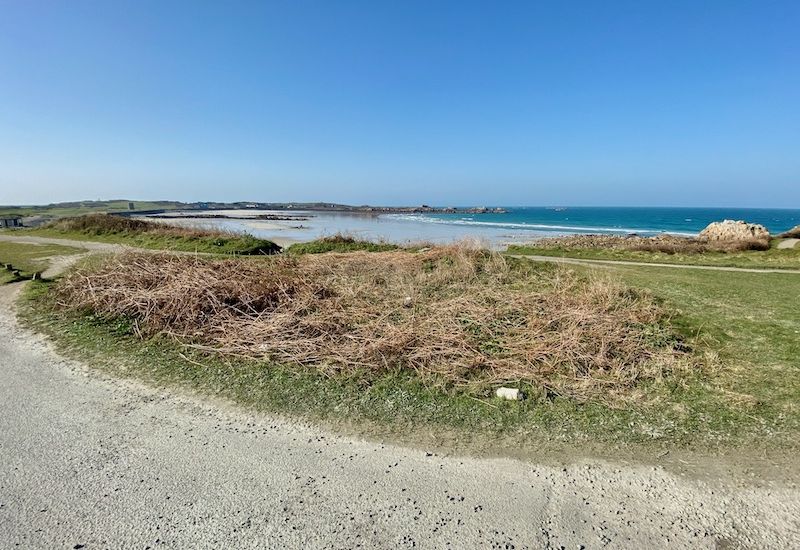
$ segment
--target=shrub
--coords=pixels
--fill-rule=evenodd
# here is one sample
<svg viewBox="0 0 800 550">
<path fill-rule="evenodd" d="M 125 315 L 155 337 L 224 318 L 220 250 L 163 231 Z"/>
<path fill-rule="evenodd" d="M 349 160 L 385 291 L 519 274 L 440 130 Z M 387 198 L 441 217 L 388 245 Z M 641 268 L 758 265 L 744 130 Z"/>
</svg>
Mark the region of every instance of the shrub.
<svg viewBox="0 0 800 550">
<path fill-rule="evenodd" d="M 282 250 L 277 244 L 245 233 L 237 233 L 219 230 L 184 227 L 134 218 L 105 214 L 90 214 L 84 216 L 65 218 L 50 223 L 45 228 L 63 232 L 76 232 L 96 237 L 113 236 L 135 239 L 140 238 L 152 238 L 165 249 L 178 244 L 188 250 L 195 246 L 206 252 L 228 252 L 246 255 L 277 254 Z"/>
<path fill-rule="evenodd" d="M 213 353 L 313 367 L 332 375 L 344 372 L 381 373 L 397 369 L 412 371 L 423 379 L 456 386 L 527 382 L 556 393 L 582 399 L 590 397 L 610 402 L 628 394 L 642 380 L 654 381 L 683 371 L 693 364 L 683 345 L 669 327 L 666 312 L 653 299 L 606 279 L 583 279 L 568 269 L 517 262 L 508 263 L 498 254 L 452 246 L 425 251 L 278 256 L 256 262 L 239 259 L 216 259 L 175 255 L 131 254 L 112 256 L 99 266 L 87 267 L 61 280 L 56 288 L 57 306 L 68 311 L 91 313 L 110 320 L 128 318 L 141 336 L 166 334 L 185 344 Z"/>
<path fill-rule="evenodd" d="M 351 252 L 356 251 L 381 252 L 395 250 L 399 248 L 397 245 L 381 242 L 374 242 L 363 240 L 358 240 L 351 236 L 338 233 L 331 236 L 327 236 L 310 242 L 293 244 L 286 251 L 291 254 L 316 254 L 330 252 Z"/>
<path fill-rule="evenodd" d="M 767 250 L 770 246 L 768 241 L 758 240 L 724 241 L 711 241 L 697 238 L 662 235 L 651 237 L 644 237 L 636 235 L 621 236 L 617 235 L 572 235 L 568 236 L 541 239 L 524 246 L 533 248 L 592 249 L 605 249 L 656 252 L 670 254 L 700 254 L 710 252 L 738 252 L 752 250 Z"/>
</svg>

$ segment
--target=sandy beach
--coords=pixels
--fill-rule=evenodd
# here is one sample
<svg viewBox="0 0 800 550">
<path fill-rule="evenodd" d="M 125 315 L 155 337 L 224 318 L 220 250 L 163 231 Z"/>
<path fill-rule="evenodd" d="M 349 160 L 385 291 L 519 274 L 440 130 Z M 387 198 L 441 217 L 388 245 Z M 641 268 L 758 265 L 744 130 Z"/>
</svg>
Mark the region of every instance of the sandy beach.
<svg viewBox="0 0 800 550">
<path fill-rule="evenodd" d="M 146 217 L 152 220 L 177 225 L 251 233 L 260 238 L 268 239 L 283 247 L 299 242 L 305 242 L 330 235 L 341 234 L 351 235 L 359 239 L 409 244 L 424 242 L 447 243 L 466 239 L 477 240 L 491 249 L 503 249 L 509 244 L 530 240 L 532 232 L 526 231 L 513 232 L 506 228 L 455 225 L 431 223 L 419 218 L 381 214 L 338 212 L 295 211 L 288 213 L 284 211 L 246 209 L 248 210 L 218 210 L 199 213 L 193 211 L 179 212 L 170 212 L 168 217 L 156 215 Z M 277 220 L 261 220 L 257 216 L 294 217 L 303 219 Z"/>
<path fill-rule="evenodd" d="M 480 241 L 486 247 L 500 251 L 513 244 L 528 243 L 542 238 L 578 234 L 653 236 L 667 234 L 690 237 L 697 235 L 709 222 L 725 219 L 747 219 L 766 226 L 776 234 L 800 223 L 800 210 L 670 208 L 505 207 L 502 213 L 491 212 L 480 214 L 464 212 L 450 214 L 436 213 L 432 214 L 385 212 L 261 209 L 253 208 L 170 211 L 147 218 L 168 223 L 251 233 L 255 236 L 272 240 L 279 244 L 309 241 L 338 233 L 350 235 L 360 240 L 383 241 L 404 244 L 427 242 L 441 244 L 467 239 Z"/>
</svg>

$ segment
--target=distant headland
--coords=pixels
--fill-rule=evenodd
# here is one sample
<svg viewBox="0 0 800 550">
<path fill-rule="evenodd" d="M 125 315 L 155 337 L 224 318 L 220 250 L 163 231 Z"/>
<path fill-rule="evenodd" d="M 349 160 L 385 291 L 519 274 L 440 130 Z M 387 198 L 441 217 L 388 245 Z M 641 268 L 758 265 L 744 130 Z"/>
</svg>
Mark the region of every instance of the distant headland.
<svg viewBox="0 0 800 550">
<path fill-rule="evenodd" d="M 54 203 L 43 205 L 10 205 L 0 206 L 0 218 L 21 219 L 28 225 L 37 225 L 50 219 L 94 213 L 111 213 L 123 215 L 143 215 L 166 214 L 173 211 L 192 212 L 206 212 L 205 217 L 215 217 L 224 218 L 230 216 L 223 214 L 215 215 L 208 212 L 227 210 L 252 210 L 345 213 L 370 215 L 391 214 L 429 214 L 434 213 L 471 214 L 504 214 L 507 210 L 497 207 L 476 206 L 470 207 L 442 207 L 423 204 L 416 206 L 393 206 L 351 205 L 326 202 L 255 202 L 249 201 L 225 202 L 137 201 L 125 199 L 81 201 Z"/>
<path fill-rule="evenodd" d="M 352 205 L 322 202 L 292 202 L 274 203 L 252 202 L 220 203 L 199 203 L 186 204 L 185 209 L 212 210 L 237 209 L 309 211 L 328 212 L 375 213 L 379 214 L 388 213 L 465 213 L 471 214 L 500 213 L 506 212 L 503 208 L 479 206 L 471 207 L 441 207 L 424 204 L 416 206 L 394 206 Z"/>
</svg>

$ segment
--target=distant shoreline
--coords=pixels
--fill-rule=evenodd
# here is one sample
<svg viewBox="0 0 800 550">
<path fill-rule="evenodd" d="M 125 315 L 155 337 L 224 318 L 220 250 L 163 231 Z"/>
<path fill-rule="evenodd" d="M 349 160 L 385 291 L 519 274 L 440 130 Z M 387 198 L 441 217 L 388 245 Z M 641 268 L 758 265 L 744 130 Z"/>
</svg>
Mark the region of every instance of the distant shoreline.
<svg viewBox="0 0 800 550">
<path fill-rule="evenodd" d="M 366 240 L 401 242 L 452 242 L 465 238 L 484 240 L 491 249 L 534 241 L 544 237 L 577 234 L 627 235 L 632 234 L 647 236 L 665 234 L 694 236 L 711 222 L 727 219 L 741 220 L 763 225 L 776 235 L 800 225 L 800 209 L 623 207 L 477 207 L 462 206 L 451 208 L 422 204 L 418 206 L 355 206 L 324 202 L 299 203 L 295 202 L 236 202 L 120 201 L 88 201 L 25 209 L 19 206 L 7 214 L 20 218 L 24 226 L 35 227 L 54 219 L 92 213 L 111 213 L 124 216 L 135 216 L 179 224 L 200 224 L 217 226 L 228 230 L 252 232 L 257 236 L 283 241 L 305 241 L 342 232 Z"/>
<path fill-rule="evenodd" d="M 114 212 L 120 215 L 152 215 L 171 212 L 178 210 L 185 212 L 209 212 L 229 210 L 242 211 L 256 211 L 318 212 L 365 214 L 371 215 L 390 214 L 506 214 L 506 208 L 481 206 L 467 207 L 437 207 L 424 204 L 417 206 L 376 206 L 366 205 L 356 206 L 332 203 L 192 203 L 180 208 L 141 210 L 133 209 Z M 231 217 L 221 215 L 218 217 Z"/>
<path fill-rule="evenodd" d="M 483 240 L 489 248 L 502 249 L 509 245 L 529 243 L 547 237 L 581 234 L 654 236 L 667 234 L 688 237 L 696 235 L 711 222 L 726 219 L 741 219 L 765 225 L 776 235 L 800 223 L 800 210 L 778 215 L 776 211 L 713 209 L 664 209 L 544 207 L 505 208 L 502 214 L 491 212 L 483 214 L 440 212 L 407 212 L 410 208 L 394 207 L 385 211 L 363 210 L 370 207 L 324 208 L 320 206 L 315 210 L 301 210 L 300 205 L 292 204 L 281 210 L 264 210 L 253 207 L 230 209 L 188 209 L 151 213 L 139 211 L 131 214 L 165 222 L 211 225 L 229 230 L 250 232 L 259 237 L 284 242 L 302 242 L 339 233 L 350 235 L 358 239 L 399 243 L 433 242 L 440 243 L 454 242 L 465 238 Z"/>
</svg>

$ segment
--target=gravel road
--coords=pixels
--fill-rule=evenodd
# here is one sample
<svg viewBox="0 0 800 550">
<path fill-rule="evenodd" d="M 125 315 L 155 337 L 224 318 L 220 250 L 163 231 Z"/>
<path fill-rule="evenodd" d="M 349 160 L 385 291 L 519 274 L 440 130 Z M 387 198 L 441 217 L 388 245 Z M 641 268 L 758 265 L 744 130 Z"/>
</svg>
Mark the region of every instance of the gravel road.
<svg viewBox="0 0 800 550">
<path fill-rule="evenodd" d="M 676 474 L 659 467 L 576 459 L 561 467 L 514 460 L 454 457 L 334 435 L 318 428 L 244 413 L 228 405 L 106 377 L 83 365 L 60 358 L 46 341 L 16 324 L 11 303 L 19 284 L 0 288 L 0 548 L 94 549 L 107 548 L 446 548 L 786 548 L 800 542 L 800 493 L 790 481 L 746 482 L 725 477 L 698 478 Z"/>
</svg>

